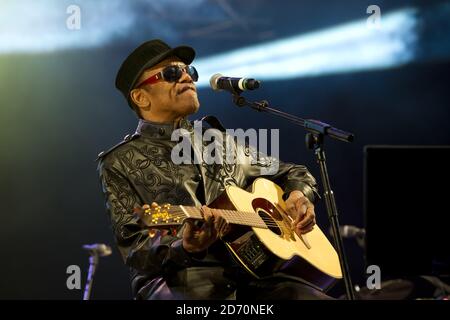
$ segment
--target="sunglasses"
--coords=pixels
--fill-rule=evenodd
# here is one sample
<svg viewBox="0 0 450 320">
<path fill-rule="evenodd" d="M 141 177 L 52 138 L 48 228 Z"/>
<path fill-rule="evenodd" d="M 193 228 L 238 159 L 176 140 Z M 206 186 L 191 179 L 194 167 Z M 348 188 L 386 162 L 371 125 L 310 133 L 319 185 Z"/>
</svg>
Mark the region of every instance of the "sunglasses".
<svg viewBox="0 0 450 320">
<path fill-rule="evenodd" d="M 170 65 L 165 67 L 162 71 L 148 78 L 135 87 L 137 88 L 147 84 L 153 84 L 159 81 L 177 82 L 182 76 L 183 72 L 185 72 L 191 77 L 194 82 L 198 81 L 198 75 L 197 71 L 194 66 L 187 65 L 183 66 L 177 65 Z"/>
</svg>

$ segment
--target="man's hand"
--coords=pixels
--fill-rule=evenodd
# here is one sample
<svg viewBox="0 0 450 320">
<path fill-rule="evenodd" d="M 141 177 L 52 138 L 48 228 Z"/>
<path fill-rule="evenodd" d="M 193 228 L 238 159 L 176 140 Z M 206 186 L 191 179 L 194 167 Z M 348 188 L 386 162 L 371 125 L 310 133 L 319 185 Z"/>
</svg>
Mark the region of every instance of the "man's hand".
<svg viewBox="0 0 450 320">
<path fill-rule="evenodd" d="M 314 206 L 309 200 L 300 190 L 295 190 L 290 193 L 289 197 L 286 201 L 287 211 L 294 221 L 293 220 L 292 226 L 294 231 L 299 235 L 307 233 L 311 231 L 316 223 L 315 217 Z"/>
<path fill-rule="evenodd" d="M 219 213 L 219 212 L 206 206 L 202 206 L 201 210 L 202 210 L 205 222 L 199 227 L 191 220 L 186 220 L 186 227 L 183 234 L 183 246 L 186 251 L 193 253 L 204 251 L 218 239 L 224 236 L 231 230 L 230 225 L 226 221 Z"/>
<path fill-rule="evenodd" d="M 194 253 L 201 252 L 207 249 L 210 245 L 216 241 L 218 237 L 218 233 L 215 226 L 215 217 L 210 208 L 203 206 L 202 209 L 205 221 L 201 226 L 196 225 L 194 221 L 190 219 L 186 219 L 186 225 L 185 229 L 183 233 L 183 247 L 187 252 Z"/>
<path fill-rule="evenodd" d="M 186 226 L 183 235 L 183 247 L 187 252 L 194 253 L 201 252 L 205 250 L 219 238 L 227 234 L 230 230 L 230 226 L 222 216 L 215 210 L 204 206 L 201 208 L 205 222 L 200 226 L 196 224 L 194 220 L 188 219 L 186 221 Z M 136 208 L 135 211 L 137 214 L 142 213 L 146 210 L 154 209 L 158 207 L 158 203 L 154 202 L 150 205 L 146 204 L 140 208 Z"/>
</svg>

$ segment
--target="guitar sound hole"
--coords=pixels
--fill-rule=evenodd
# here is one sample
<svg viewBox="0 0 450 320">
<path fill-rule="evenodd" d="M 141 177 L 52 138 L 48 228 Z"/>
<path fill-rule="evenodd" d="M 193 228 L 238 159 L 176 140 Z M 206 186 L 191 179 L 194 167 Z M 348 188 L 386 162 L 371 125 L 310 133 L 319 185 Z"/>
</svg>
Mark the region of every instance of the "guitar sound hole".
<svg viewBox="0 0 450 320">
<path fill-rule="evenodd" d="M 263 220 L 266 224 L 269 229 L 270 230 L 276 234 L 279 235 L 283 234 L 282 233 L 281 229 L 279 227 L 272 217 L 264 210 L 260 208 L 258 208 L 256 212 L 258 213 L 258 214 Z"/>
</svg>

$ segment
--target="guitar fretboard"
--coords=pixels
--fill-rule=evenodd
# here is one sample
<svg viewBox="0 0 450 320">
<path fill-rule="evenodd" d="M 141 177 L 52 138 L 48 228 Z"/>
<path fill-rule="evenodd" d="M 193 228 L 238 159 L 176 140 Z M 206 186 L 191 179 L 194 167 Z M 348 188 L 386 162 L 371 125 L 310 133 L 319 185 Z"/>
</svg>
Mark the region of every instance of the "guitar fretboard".
<svg viewBox="0 0 450 320">
<path fill-rule="evenodd" d="M 222 216 L 228 223 L 266 229 L 268 228 L 266 224 L 260 216 L 254 212 L 248 212 L 232 210 L 216 209 L 211 209 L 219 211 Z M 202 215 L 201 210 L 195 207 L 187 206 L 183 206 L 179 205 L 180 209 L 183 211 L 187 218 L 199 219 L 203 219 Z"/>
</svg>

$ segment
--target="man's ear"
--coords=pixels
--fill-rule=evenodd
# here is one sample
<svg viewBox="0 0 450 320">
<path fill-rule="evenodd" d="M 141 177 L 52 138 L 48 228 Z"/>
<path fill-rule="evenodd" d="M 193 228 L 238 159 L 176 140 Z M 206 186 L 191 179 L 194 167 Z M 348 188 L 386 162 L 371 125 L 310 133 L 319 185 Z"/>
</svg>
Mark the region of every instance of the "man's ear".
<svg viewBox="0 0 450 320">
<path fill-rule="evenodd" d="M 148 96 L 144 90 L 137 89 L 133 89 L 130 93 L 130 96 L 135 105 L 141 109 L 146 110 L 144 111 L 149 111 L 151 106 L 151 101 Z"/>
</svg>

